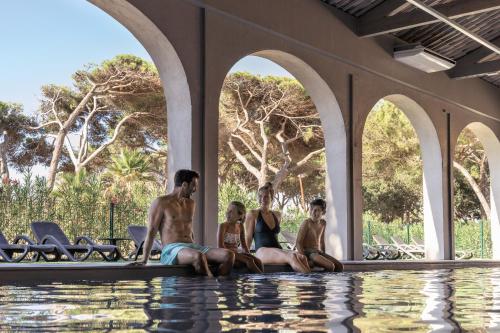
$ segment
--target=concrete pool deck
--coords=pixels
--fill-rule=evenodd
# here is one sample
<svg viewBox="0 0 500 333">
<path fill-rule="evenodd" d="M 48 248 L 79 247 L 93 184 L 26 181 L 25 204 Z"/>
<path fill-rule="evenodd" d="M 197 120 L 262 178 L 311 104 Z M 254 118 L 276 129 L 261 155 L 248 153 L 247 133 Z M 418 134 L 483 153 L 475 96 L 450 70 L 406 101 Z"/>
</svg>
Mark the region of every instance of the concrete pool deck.
<svg viewBox="0 0 500 333">
<path fill-rule="evenodd" d="M 39 263 L 0 264 L 0 285 L 13 283 L 32 284 L 43 282 L 54 282 L 92 280 L 139 280 L 168 276 L 187 276 L 195 274 L 191 267 L 179 265 L 173 266 L 165 266 L 158 263 L 152 263 L 145 267 L 139 267 L 127 266 L 128 262 L 108 263 Z M 357 272 L 383 270 L 413 270 L 446 269 L 480 267 L 500 267 L 500 260 L 465 260 L 431 261 L 422 260 L 418 261 L 397 260 L 395 261 L 353 261 L 343 262 L 346 272 Z M 291 268 L 286 265 L 265 265 L 266 273 L 291 272 Z M 236 269 L 236 274 L 247 273 L 242 269 Z"/>
</svg>

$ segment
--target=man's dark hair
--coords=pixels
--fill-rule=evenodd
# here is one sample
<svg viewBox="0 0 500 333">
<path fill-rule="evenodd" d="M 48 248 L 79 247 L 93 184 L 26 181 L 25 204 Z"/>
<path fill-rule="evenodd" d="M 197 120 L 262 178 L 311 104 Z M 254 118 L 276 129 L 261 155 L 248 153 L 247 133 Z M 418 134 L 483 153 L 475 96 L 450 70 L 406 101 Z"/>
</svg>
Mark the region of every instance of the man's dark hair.
<svg viewBox="0 0 500 333">
<path fill-rule="evenodd" d="M 320 198 L 316 198 L 310 202 L 310 207 L 312 208 L 314 206 L 318 206 L 322 208 L 323 212 L 326 212 L 326 202 L 325 200 Z"/>
<path fill-rule="evenodd" d="M 200 178 L 199 174 L 195 171 L 186 169 L 180 169 L 175 173 L 174 180 L 175 186 L 178 187 L 182 186 L 183 181 L 184 182 L 191 183 L 194 178 Z"/>
</svg>

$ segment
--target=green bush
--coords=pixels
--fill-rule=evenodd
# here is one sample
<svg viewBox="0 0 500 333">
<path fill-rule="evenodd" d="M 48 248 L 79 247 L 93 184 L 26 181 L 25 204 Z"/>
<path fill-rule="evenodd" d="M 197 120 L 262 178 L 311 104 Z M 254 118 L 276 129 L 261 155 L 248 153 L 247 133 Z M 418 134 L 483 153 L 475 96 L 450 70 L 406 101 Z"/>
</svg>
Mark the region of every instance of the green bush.
<svg viewBox="0 0 500 333">
<path fill-rule="evenodd" d="M 301 224 L 305 219 L 309 217 L 308 212 L 303 211 L 297 207 L 293 207 L 286 210 L 283 215 L 282 220 L 282 225 L 283 229 L 293 233 L 297 234 Z"/>
</svg>

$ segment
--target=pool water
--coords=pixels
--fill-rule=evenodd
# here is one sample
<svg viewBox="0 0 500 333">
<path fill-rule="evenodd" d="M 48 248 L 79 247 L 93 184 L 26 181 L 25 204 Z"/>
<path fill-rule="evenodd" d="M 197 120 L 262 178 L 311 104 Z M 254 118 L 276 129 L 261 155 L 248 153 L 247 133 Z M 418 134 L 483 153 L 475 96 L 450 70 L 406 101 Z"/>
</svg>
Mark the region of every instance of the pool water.
<svg viewBox="0 0 500 333">
<path fill-rule="evenodd" d="M 471 269 L 406 271 L 383 271 L 328 274 L 293 274 L 243 275 L 231 278 L 213 279 L 198 277 L 174 277 L 158 278 L 147 281 L 89 282 L 78 284 L 51 283 L 29 287 L 25 286 L 5 285 L 0 287 L 0 332 L 12 331 L 63 332 L 88 331 L 115 331 L 216 332 L 220 331 L 241 332 L 255 331 L 282 332 L 392 332 L 411 331 L 415 332 L 500 331 L 500 268 L 471 268 Z"/>
</svg>

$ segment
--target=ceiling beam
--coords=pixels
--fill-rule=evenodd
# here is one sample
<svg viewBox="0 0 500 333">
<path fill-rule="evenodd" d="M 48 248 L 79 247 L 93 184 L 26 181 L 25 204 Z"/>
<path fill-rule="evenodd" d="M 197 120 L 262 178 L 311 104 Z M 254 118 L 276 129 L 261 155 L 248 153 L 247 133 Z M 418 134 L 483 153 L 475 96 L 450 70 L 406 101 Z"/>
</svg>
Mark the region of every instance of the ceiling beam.
<svg viewBox="0 0 500 333">
<path fill-rule="evenodd" d="M 492 50 L 489 49 L 481 46 L 473 51 L 458 59 L 458 62 L 464 64 L 475 64 L 492 55 L 493 54 Z M 490 43 L 491 43 L 499 47 L 500 47 L 500 36 L 490 41 Z"/>
<path fill-rule="evenodd" d="M 442 22 L 464 35 L 476 42 L 487 48 L 491 50 L 496 54 L 500 55 L 500 48 L 476 33 L 457 23 L 433 8 L 427 5 L 420 0 L 405 0 L 421 10 L 433 16 Z"/>
<path fill-rule="evenodd" d="M 372 13 L 370 11 L 359 19 L 357 25 L 357 34 L 361 37 L 371 37 L 403 30 L 439 22 L 439 19 L 425 12 L 415 10 L 408 13 L 403 13 L 388 17 L 380 13 Z M 432 8 L 450 19 L 456 19 L 462 17 L 500 9 L 500 0 L 458 0 L 453 2 L 434 6 Z M 378 5 L 374 10 L 379 7 Z"/>
<path fill-rule="evenodd" d="M 324 5 L 334 16 L 345 24 L 351 31 L 355 31 L 356 27 L 356 18 L 348 13 L 344 12 L 328 2 L 328 0 L 321 0 Z"/>
<path fill-rule="evenodd" d="M 463 79 L 476 77 L 480 76 L 489 75 L 500 72 L 500 60 L 497 60 L 481 62 L 481 61 L 494 54 L 491 50 L 485 47 L 480 47 L 457 60 L 456 66 L 448 71 L 449 77 L 456 79 Z M 500 36 L 489 42 L 500 47 Z"/>
<path fill-rule="evenodd" d="M 401 9 L 403 7 L 409 7 L 410 5 L 404 0 L 386 0 L 375 7 L 370 10 L 361 17 L 360 20 L 372 21 L 380 19 L 388 16 L 394 12 Z"/>
<path fill-rule="evenodd" d="M 492 61 L 474 64 L 465 64 L 461 65 L 459 64 L 452 69 L 448 71 L 450 78 L 457 79 L 464 79 L 471 78 L 488 75 L 496 74 L 496 73 L 500 74 L 500 59 Z"/>
</svg>

